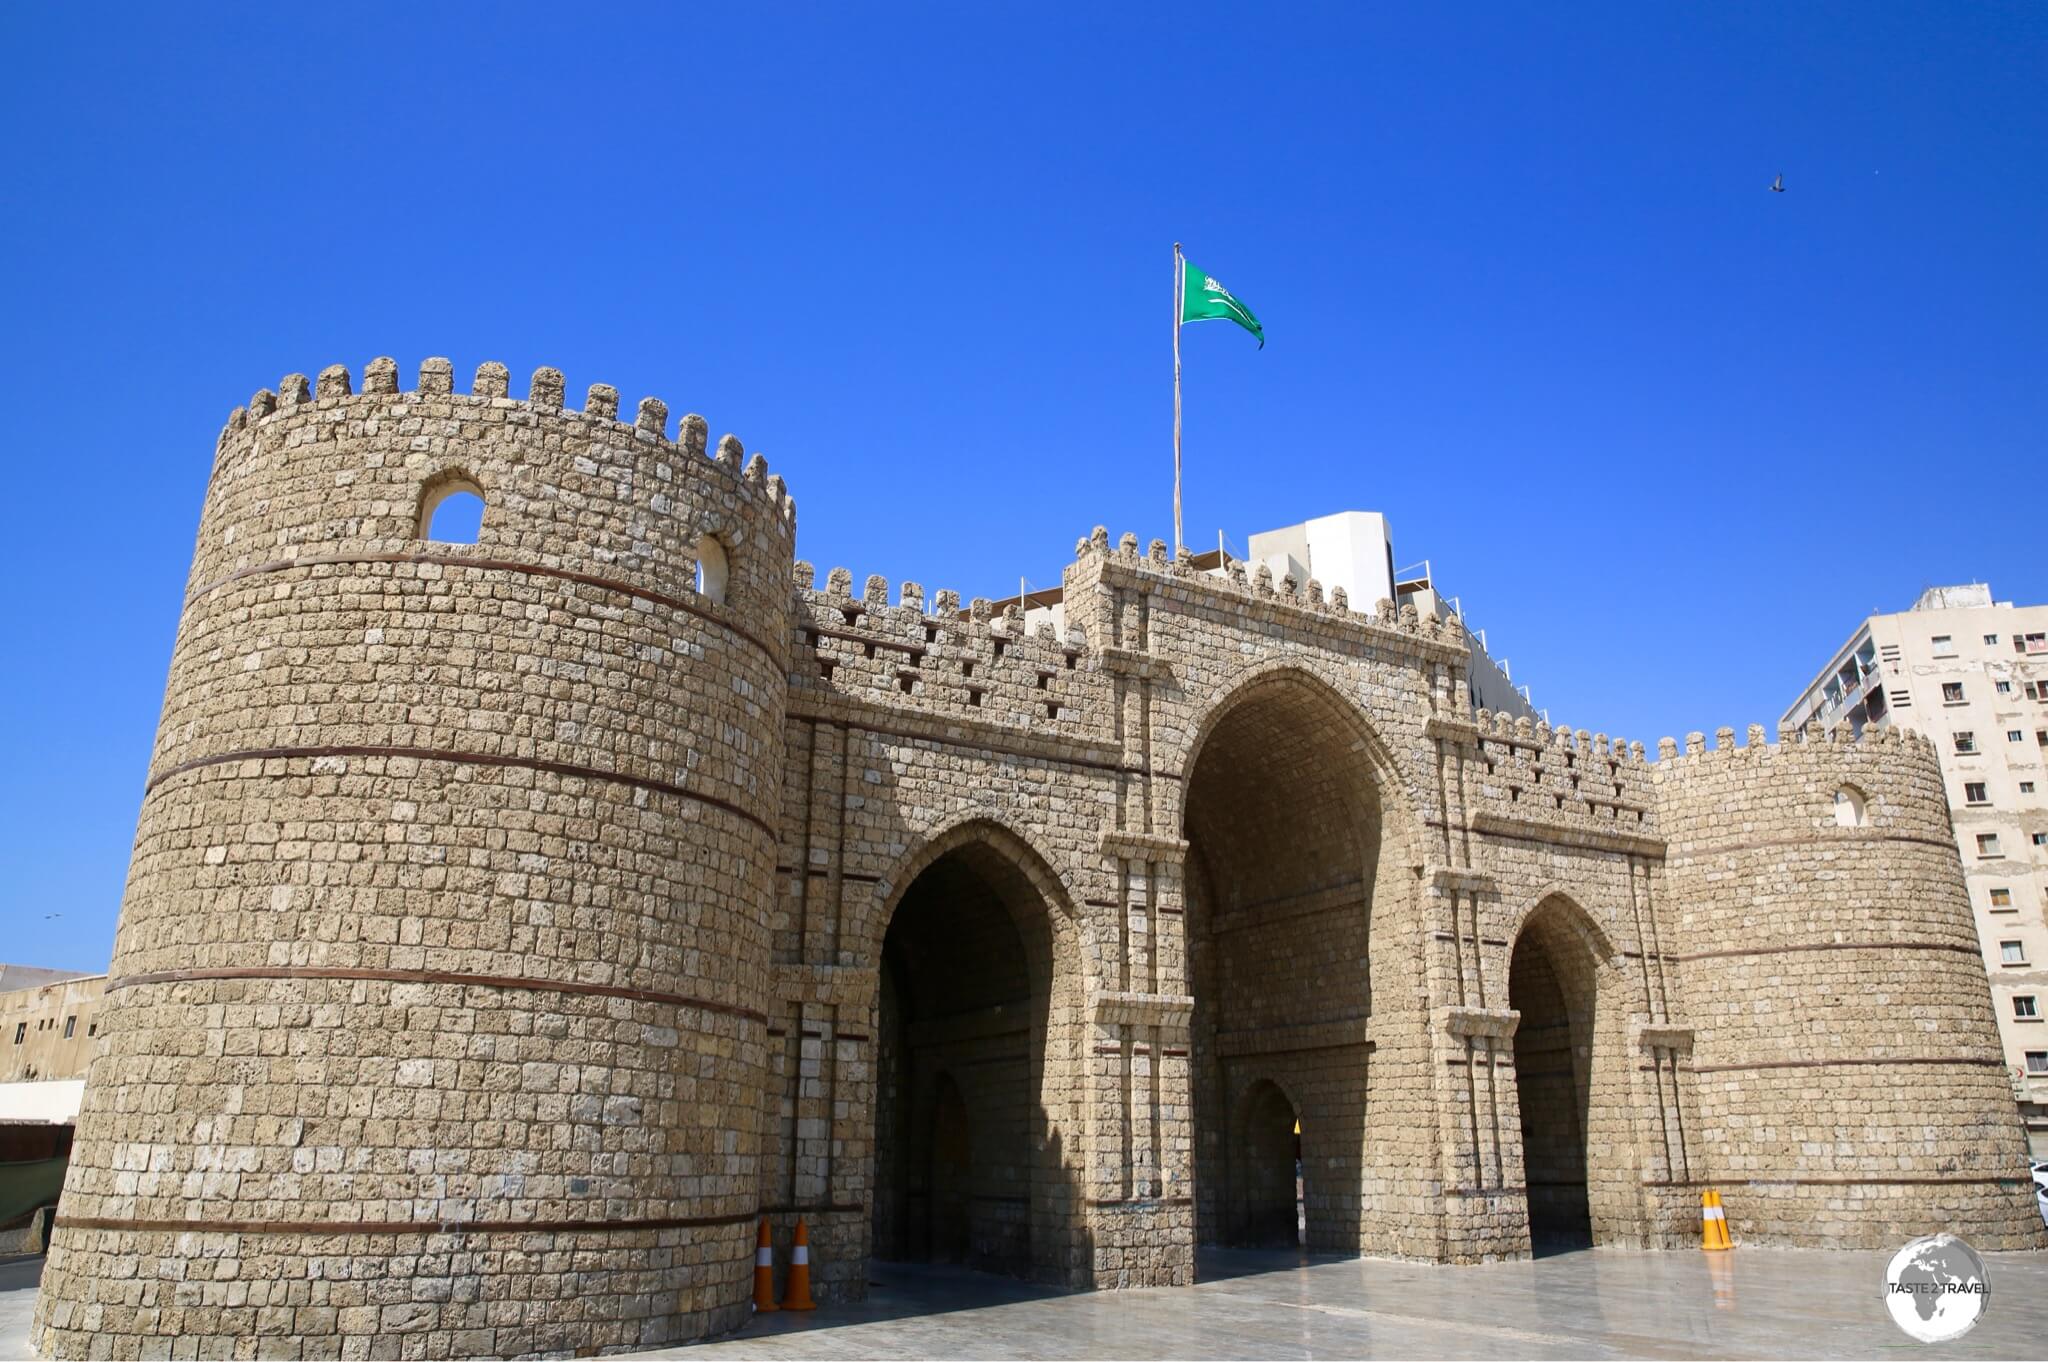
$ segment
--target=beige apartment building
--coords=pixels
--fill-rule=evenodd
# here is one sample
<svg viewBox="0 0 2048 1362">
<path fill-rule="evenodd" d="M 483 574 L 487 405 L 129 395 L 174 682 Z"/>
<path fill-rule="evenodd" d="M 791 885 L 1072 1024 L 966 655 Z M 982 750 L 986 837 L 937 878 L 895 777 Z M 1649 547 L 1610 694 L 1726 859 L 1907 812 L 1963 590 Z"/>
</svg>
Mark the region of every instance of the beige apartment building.
<svg viewBox="0 0 2048 1362">
<path fill-rule="evenodd" d="M 107 977 L 0 964 L 0 1254 L 39 1251 L 46 1241 L 69 1157 L 87 1069 L 100 1042 L 99 1015 Z"/>
<path fill-rule="evenodd" d="M 2007 1065 L 2035 1158 L 2048 1158 L 2048 605 L 2022 607 L 1994 600 L 1988 584 L 1929 588 L 1908 611 L 1868 617 L 1782 717 L 1787 726 L 1907 726 L 1935 739 L 2001 1030 Z"/>
</svg>

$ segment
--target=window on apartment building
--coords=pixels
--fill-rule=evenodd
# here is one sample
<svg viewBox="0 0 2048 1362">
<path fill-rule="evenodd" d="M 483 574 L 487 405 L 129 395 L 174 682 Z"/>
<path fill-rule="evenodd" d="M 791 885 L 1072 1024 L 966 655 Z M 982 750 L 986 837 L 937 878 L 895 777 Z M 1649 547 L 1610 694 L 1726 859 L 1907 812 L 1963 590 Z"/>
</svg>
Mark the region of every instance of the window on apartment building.
<svg viewBox="0 0 2048 1362">
<path fill-rule="evenodd" d="M 1999 680 L 1995 682 L 1995 690 L 1998 695 L 2010 695 L 2012 692 L 2012 686 L 2010 681 L 2004 680 Z"/>
<path fill-rule="evenodd" d="M 1945 704 L 1956 704 L 1963 703 L 1965 698 L 1962 682 L 1949 682 L 1942 685 L 1943 700 Z"/>
<path fill-rule="evenodd" d="M 1988 803 L 1987 786 L 1985 782 L 1966 782 L 1964 787 L 1966 803 L 1973 804 L 1981 804 Z"/>
<path fill-rule="evenodd" d="M 2026 964 L 2023 942 L 2015 940 L 2002 940 L 2000 944 L 2001 956 L 2001 964 Z"/>
<path fill-rule="evenodd" d="M 75 1031 L 76 1015 L 66 1017 L 64 1028 L 63 1038 L 67 1040 L 74 1038 Z"/>
<path fill-rule="evenodd" d="M 1954 750 L 1958 753 L 1967 754 L 1977 752 L 1973 731 L 1959 731 L 1954 734 Z"/>
<path fill-rule="evenodd" d="M 2032 844 L 2038 846 L 2048 846 L 2048 832 L 2037 832 L 2032 835 Z"/>
<path fill-rule="evenodd" d="M 2013 1006 L 2013 1014 L 2016 1018 L 2027 1019 L 2034 1019 L 2039 1017 L 2036 995 L 2015 995 L 2012 1000 Z"/>
<path fill-rule="evenodd" d="M 2048 682 L 2027 681 L 2024 685 L 2024 692 L 2027 699 L 2039 702 L 2048 702 Z"/>
<path fill-rule="evenodd" d="M 2048 1074 L 2048 1051 L 2025 1051 L 2025 1062 L 2027 1073 L 2036 1075 Z"/>
<path fill-rule="evenodd" d="M 14 1044 L 19 1045 L 25 1042 L 27 1027 L 27 1023 L 24 1021 L 17 1024 L 14 1040 Z"/>
<path fill-rule="evenodd" d="M 2020 781 L 2018 788 L 2020 794 L 2032 794 L 2035 790 L 2035 782 L 2031 781 Z"/>
<path fill-rule="evenodd" d="M 1988 646 L 1995 646 L 1999 640 L 1999 635 L 1995 633 L 1988 633 L 1983 636 L 1983 641 Z"/>
<path fill-rule="evenodd" d="M 1976 834 L 1977 853 L 1981 857 L 1996 857 L 2002 855 L 1998 834 L 1993 833 Z"/>
<path fill-rule="evenodd" d="M 2022 634 L 2015 634 L 2013 639 L 2016 652 L 2033 653 L 2048 651 L 2048 633 L 2040 632 Z"/>
<path fill-rule="evenodd" d="M 1953 656 L 1955 652 L 1952 636 L 1943 635 L 1933 637 L 1932 642 L 1933 653 L 1938 656 Z"/>
<path fill-rule="evenodd" d="M 2020 742 L 2024 741 L 2024 730 L 2007 730 L 2007 738 L 2009 742 Z"/>
<path fill-rule="evenodd" d="M 2011 905 L 2010 887 L 1994 887 L 1989 890 L 1989 899 L 1990 905 L 1994 910 L 2001 909 L 2009 909 Z"/>
</svg>

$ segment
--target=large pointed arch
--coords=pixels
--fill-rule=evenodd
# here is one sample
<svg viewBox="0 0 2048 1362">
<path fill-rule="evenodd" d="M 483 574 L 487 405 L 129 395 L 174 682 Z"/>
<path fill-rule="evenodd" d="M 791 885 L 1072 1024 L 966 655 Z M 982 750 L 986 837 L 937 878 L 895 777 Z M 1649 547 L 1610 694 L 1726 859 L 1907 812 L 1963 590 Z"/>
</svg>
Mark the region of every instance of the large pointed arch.
<svg viewBox="0 0 2048 1362">
<path fill-rule="evenodd" d="M 1185 870 L 1188 979 L 1195 1002 L 1190 1055 L 1195 1116 L 1196 1231 L 1203 1242 L 1229 1242 L 1239 1234 L 1254 1184 L 1271 1176 L 1233 1135 L 1246 1099 L 1267 1083 L 1288 1094 L 1301 1122 L 1307 1244 L 1313 1248 L 1358 1251 L 1370 1186 L 1387 1186 L 1367 1132 L 1370 1091 L 1368 1024 L 1378 997 L 1409 999 L 1420 989 L 1419 958 L 1411 945 L 1420 824 L 1397 762 L 1346 688 L 1341 670 L 1286 659 L 1249 666 L 1219 689 L 1177 754 L 1182 776 L 1179 830 L 1188 842 Z M 1434 1150 L 1419 1136 L 1394 1161 L 1422 1166 Z M 1401 944 L 1391 951 L 1369 949 L 1376 934 Z"/>
</svg>

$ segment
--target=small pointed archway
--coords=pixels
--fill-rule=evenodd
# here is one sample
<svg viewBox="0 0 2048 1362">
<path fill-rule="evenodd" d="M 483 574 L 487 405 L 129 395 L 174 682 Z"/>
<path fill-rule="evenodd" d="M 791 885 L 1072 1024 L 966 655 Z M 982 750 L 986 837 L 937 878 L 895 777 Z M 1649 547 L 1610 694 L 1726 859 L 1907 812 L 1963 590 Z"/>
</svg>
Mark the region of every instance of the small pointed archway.
<svg viewBox="0 0 2048 1362">
<path fill-rule="evenodd" d="M 1582 908 L 1560 893 L 1543 899 L 1525 919 L 1510 956 L 1509 1005 L 1520 1014 L 1513 1047 L 1531 1250 L 1538 1256 L 1637 1238 L 1640 1226 L 1639 1188 L 1635 1186 L 1624 1035 L 1626 1024 L 1624 990 L 1612 948 Z"/>
<path fill-rule="evenodd" d="M 878 1259 L 956 1264 L 1003 1275 L 1066 1282 L 1070 1275 L 1079 1195 L 1064 1151 L 1071 1122 L 1063 1103 L 1073 1084 L 1079 985 L 1070 919 L 1053 900 L 1057 883 L 1027 847 L 997 826 L 968 825 L 945 834 L 910 866 L 879 943 L 874 1189 L 870 1211 L 871 1253 Z"/>
</svg>

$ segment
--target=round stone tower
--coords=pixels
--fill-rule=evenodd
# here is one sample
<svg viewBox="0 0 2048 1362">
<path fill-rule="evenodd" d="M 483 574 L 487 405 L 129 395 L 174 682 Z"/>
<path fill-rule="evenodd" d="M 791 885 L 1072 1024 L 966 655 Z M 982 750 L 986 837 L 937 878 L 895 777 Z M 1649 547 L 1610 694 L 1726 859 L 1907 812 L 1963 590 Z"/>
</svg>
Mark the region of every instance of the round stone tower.
<svg viewBox="0 0 2048 1362">
<path fill-rule="evenodd" d="M 784 714 L 794 511 L 782 485 L 728 436 L 707 454 L 704 422 L 647 400 L 623 423 L 614 390 L 593 386 L 583 412 L 564 411 L 562 375 L 541 369 L 526 400 L 508 399 L 505 367 L 483 365 L 468 396 L 454 394 L 448 361 L 428 360 L 412 393 L 386 358 L 369 364 L 359 392 L 341 367 L 258 394 L 221 434 L 138 827 L 94 1063 L 34 1326 L 45 1356 L 163 1355 L 174 1340 L 201 1355 L 437 1356 L 569 1353 L 668 1343 L 738 1324 L 748 1308 L 765 1039 L 764 997 Z M 453 490 L 481 495 L 486 507 L 475 544 L 428 540 L 434 506 Z"/>
<path fill-rule="evenodd" d="M 2046 1243 L 2027 1185 L 2025 1136 L 2008 1082 L 1972 912 L 1960 869 L 1937 756 L 1926 740 L 1892 730 L 1764 744 L 1758 727 L 1743 748 L 1725 728 L 1711 751 L 1695 733 L 1682 757 L 1669 744 L 1655 770 L 1661 826 L 1668 838 L 1666 892 L 1687 1016 L 1697 1030 L 1692 1052 L 1702 1147 L 1737 1241 L 1820 1247 L 1891 1248 L 1923 1232 L 1956 1231 L 1983 1249 L 2029 1248 Z"/>
</svg>

